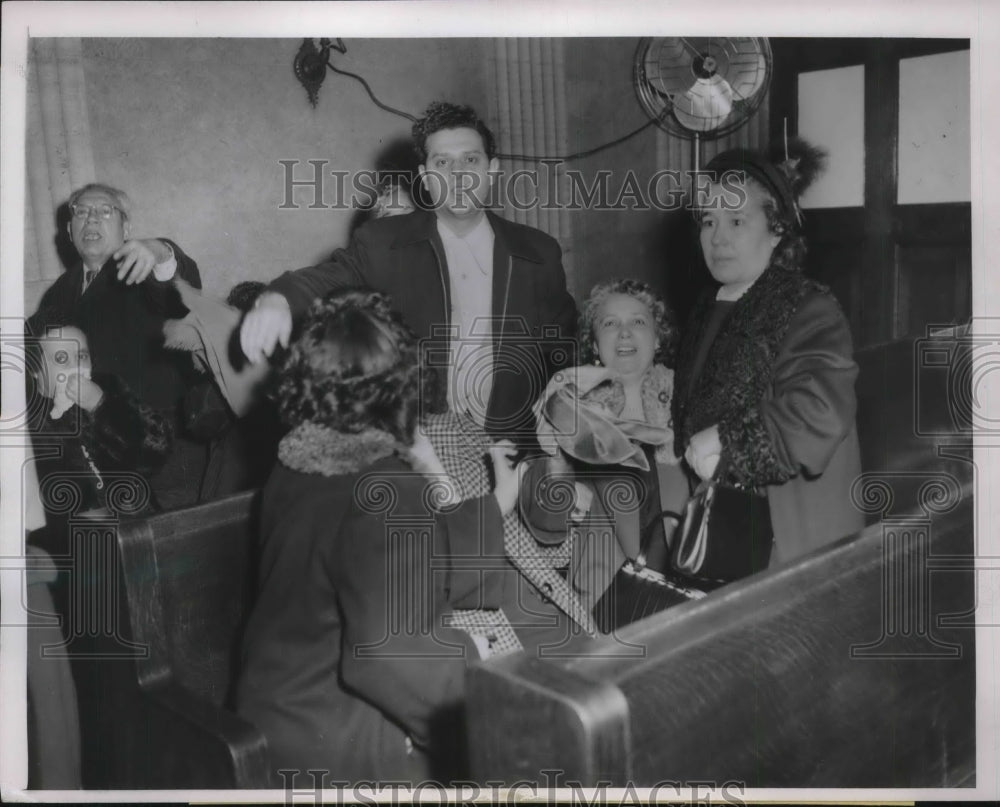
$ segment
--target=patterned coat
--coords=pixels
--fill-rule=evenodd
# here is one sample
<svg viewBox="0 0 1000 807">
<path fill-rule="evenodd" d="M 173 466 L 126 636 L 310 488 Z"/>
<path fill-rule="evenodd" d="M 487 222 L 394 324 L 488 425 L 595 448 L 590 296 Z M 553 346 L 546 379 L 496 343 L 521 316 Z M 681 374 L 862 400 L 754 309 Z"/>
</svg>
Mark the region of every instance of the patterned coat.
<svg viewBox="0 0 1000 807">
<path fill-rule="evenodd" d="M 694 434 L 717 423 L 727 472 L 722 484 L 766 488 L 775 536 L 772 565 L 803 554 L 863 528 L 863 516 L 851 503 L 850 488 L 861 471 L 855 416 L 857 406 L 854 387 L 857 371 L 848 324 L 836 300 L 827 288 L 804 277 L 801 273 L 771 266 L 736 304 L 714 339 L 697 382 L 691 387 L 691 370 L 714 301 L 711 293 L 701 298 L 693 311 L 681 345 L 675 379 L 674 420 L 677 452 L 682 454 Z"/>
</svg>

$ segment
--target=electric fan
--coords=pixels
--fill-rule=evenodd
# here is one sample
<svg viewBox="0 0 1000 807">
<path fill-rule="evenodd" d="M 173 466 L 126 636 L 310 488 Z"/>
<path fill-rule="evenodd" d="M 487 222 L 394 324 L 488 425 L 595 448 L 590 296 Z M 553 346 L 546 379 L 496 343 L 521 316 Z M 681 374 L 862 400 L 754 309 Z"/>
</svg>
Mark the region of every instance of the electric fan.
<svg viewBox="0 0 1000 807">
<path fill-rule="evenodd" d="M 760 106 L 770 83 L 772 68 L 771 50 L 767 38 L 733 37 L 670 37 L 641 39 L 637 49 L 634 64 L 634 80 L 638 97 L 645 111 L 668 133 L 694 141 L 694 168 L 699 170 L 699 140 L 717 138 L 732 132 L 745 124 Z"/>
</svg>

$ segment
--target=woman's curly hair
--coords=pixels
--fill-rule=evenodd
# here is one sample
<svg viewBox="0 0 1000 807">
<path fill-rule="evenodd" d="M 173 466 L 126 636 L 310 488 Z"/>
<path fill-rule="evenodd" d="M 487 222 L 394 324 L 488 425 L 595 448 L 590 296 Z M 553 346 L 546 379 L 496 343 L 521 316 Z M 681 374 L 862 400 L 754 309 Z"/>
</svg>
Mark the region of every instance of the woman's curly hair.
<svg viewBox="0 0 1000 807">
<path fill-rule="evenodd" d="M 357 433 L 374 428 L 388 432 L 405 445 L 411 444 L 422 401 L 429 393 L 417 340 L 383 293 L 366 291 L 350 291 L 331 294 L 314 303 L 300 335 L 292 346 L 279 369 L 274 396 L 281 419 L 291 427 L 309 421 L 345 433 Z"/>
<path fill-rule="evenodd" d="M 653 361 L 674 368 L 678 336 L 678 331 L 672 310 L 666 304 L 653 290 L 651 286 L 642 281 L 631 279 L 617 279 L 596 284 L 583 305 L 579 321 L 580 359 L 583 364 L 592 364 L 597 357 L 595 346 L 595 324 L 600 308 L 611 294 L 622 294 L 635 298 L 648 307 L 653 314 L 658 345 Z"/>
</svg>

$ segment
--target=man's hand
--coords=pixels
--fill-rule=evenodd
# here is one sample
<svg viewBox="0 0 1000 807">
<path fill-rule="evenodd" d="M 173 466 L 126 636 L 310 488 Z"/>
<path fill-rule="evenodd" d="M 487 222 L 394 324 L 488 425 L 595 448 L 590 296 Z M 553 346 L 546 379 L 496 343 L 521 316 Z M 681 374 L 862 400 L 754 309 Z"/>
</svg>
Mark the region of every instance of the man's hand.
<svg viewBox="0 0 1000 807">
<path fill-rule="evenodd" d="M 700 478 L 704 480 L 712 478 L 720 459 L 722 447 L 717 424 L 716 424 L 693 435 L 685 453 L 685 458 L 689 465 Z"/>
<path fill-rule="evenodd" d="M 506 515 L 513 510 L 517 502 L 520 484 L 519 474 L 516 468 L 512 465 L 511 460 L 517 453 L 517 449 L 510 440 L 501 440 L 490 447 L 489 452 L 493 467 L 496 482 L 494 492 L 502 514 Z"/>
<path fill-rule="evenodd" d="M 171 254 L 169 250 L 163 243 L 156 239 L 132 239 L 125 242 L 112 256 L 118 263 L 117 279 L 128 285 L 142 283 L 158 264 L 169 260 Z"/>
<path fill-rule="evenodd" d="M 272 354 L 277 343 L 288 348 L 292 327 L 292 317 L 289 305 L 285 297 L 277 292 L 264 292 L 258 298 L 253 309 L 245 317 L 241 326 L 240 339 L 243 352 L 252 363 L 256 364 Z"/>
</svg>

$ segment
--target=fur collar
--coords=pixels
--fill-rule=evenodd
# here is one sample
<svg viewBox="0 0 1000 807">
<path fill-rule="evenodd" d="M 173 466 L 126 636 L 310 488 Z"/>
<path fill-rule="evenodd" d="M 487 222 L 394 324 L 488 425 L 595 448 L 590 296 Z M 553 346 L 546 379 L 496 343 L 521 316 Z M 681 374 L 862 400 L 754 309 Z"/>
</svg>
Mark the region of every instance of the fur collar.
<svg viewBox="0 0 1000 807">
<path fill-rule="evenodd" d="M 728 461 L 726 482 L 731 485 L 756 486 L 785 482 L 788 476 L 779 463 L 760 412 L 759 403 L 770 395 L 775 361 L 793 318 L 807 294 L 827 291 L 825 287 L 803 276 L 801 272 L 772 265 L 734 305 L 712 343 L 699 376 L 691 383 L 693 364 L 714 304 L 714 292 L 704 293 L 694 308 L 679 351 L 673 414 L 677 452 L 682 454 L 692 435 L 714 424 L 718 424 L 725 455 Z"/>
<path fill-rule="evenodd" d="M 294 471 L 332 476 L 356 473 L 375 462 L 404 449 L 390 434 L 373 428 L 356 434 L 343 433 L 317 424 L 308 422 L 300 425 L 283 438 L 279 446 L 278 458 L 281 463 Z"/>
</svg>

